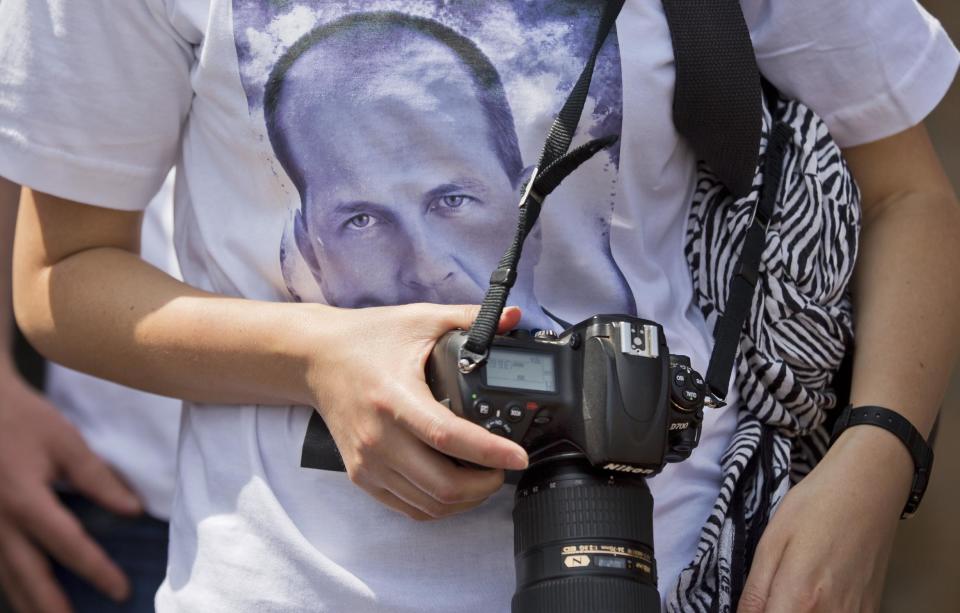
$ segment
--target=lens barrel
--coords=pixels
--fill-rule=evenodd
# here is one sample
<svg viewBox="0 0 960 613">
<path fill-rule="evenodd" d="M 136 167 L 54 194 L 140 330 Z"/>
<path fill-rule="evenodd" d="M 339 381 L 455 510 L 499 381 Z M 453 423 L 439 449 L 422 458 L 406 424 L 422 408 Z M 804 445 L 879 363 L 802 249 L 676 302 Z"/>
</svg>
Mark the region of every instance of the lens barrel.
<svg viewBox="0 0 960 613">
<path fill-rule="evenodd" d="M 515 553 L 517 589 L 512 602 L 512 613 L 660 613 L 660 599 L 657 591 L 652 522 L 653 500 L 645 480 L 635 475 L 614 475 L 592 466 L 581 456 L 550 459 L 529 467 L 518 484 L 514 510 Z"/>
</svg>

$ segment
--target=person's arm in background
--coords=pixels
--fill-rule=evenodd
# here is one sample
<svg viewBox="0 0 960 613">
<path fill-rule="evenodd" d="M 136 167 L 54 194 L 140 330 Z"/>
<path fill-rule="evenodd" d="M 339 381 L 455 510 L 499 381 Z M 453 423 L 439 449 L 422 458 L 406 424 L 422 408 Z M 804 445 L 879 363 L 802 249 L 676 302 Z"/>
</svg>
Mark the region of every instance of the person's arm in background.
<svg viewBox="0 0 960 613">
<path fill-rule="evenodd" d="M 844 151 L 862 193 L 864 215 L 859 258 L 854 277 L 856 348 L 851 399 L 854 406 L 880 405 L 903 414 L 925 436 L 929 436 L 960 349 L 960 206 L 922 125 L 888 138 Z M 912 460 L 901 440 L 881 428 L 864 425 L 849 428 L 841 435 L 820 464 L 785 497 L 760 541 L 738 611 L 742 613 L 855 612 L 878 610 L 895 529 L 907 498 L 914 469 Z"/>
<path fill-rule="evenodd" d="M 13 316 L 11 290 L 12 255 L 19 186 L 0 177 L 0 591 L 17 611 L 24 613 L 62 613 L 71 609 L 55 580 L 47 560 L 48 555 L 113 598 L 122 600 L 129 591 L 127 579 L 101 548 L 86 534 L 78 521 L 60 503 L 52 489 L 53 481 L 62 481 L 109 510 L 121 514 L 136 514 L 142 511 L 138 498 L 85 443 L 75 428 L 39 393 L 18 374 L 12 353 Z"/>
</svg>

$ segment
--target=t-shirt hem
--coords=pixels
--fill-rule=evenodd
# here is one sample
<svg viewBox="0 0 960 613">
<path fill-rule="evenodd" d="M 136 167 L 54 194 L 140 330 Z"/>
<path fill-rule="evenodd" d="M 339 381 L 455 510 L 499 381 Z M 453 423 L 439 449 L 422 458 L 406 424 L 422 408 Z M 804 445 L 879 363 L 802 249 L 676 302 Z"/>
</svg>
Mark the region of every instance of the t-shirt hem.
<svg viewBox="0 0 960 613">
<path fill-rule="evenodd" d="M 893 135 L 919 124 L 931 113 L 945 96 L 955 77 L 960 63 L 960 55 L 942 28 L 938 28 L 937 35 L 933 37 L 910 71 L 900 81 L 887 92 L 860 105 L 839 110 L 824 117 L 834 139 L 840 147 L 850 147 L 876 141 Z"/>
<path fill-rule="evenodd" d="M 14 133 L 0 128 L 0 175 L 10 181 L 50 195 L 84 204 L 125 211 L 139 211 L 145 209 L 159 187 L 154 177 L 163 175 L 152 169 L 140 169 L 132 166 L 122 167 L 80 157 L 73 154 L 22 140 Z"/>
</svg>

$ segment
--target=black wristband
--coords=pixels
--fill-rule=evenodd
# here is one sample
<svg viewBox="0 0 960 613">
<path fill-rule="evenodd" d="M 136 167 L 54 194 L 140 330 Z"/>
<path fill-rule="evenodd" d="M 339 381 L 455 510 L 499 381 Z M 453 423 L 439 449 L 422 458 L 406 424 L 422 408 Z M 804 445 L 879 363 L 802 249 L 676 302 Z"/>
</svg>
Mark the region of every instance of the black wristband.
<svg viewBox="0 0 960 613">
<path fill-rule="evenodd" d="M 846 428 L 858 425 L 871 425 L 883 428 L 896 435 L 907 448 L 913 460 L 914 466 L 914 475 L 909 496 L 901 515 L 903 519 L 910 518 L 917 510 L 927 487 L 932 469 L 934 456 L 933 450 L 924 438 L 908 420 L 896 412 L 882 407 L 872 406 L 857 407 L 847 406 L 841 413 L 834 426 L 830 442 L 831 445 Z"/>
</svg>

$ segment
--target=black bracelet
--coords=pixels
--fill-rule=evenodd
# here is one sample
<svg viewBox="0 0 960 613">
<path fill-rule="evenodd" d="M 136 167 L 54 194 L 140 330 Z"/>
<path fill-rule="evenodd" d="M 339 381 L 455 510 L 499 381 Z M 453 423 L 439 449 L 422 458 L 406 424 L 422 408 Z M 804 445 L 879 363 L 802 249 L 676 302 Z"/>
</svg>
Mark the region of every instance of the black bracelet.
<svg viewBox="0 0 960 613">
<path fill-rule="evenodd" d="M 901 515 L 902 520 L 913 516 L 920 504 L 928 484 L 933 464 L 934 454 L 931 447 L 920 433 L 908 420 L 896 412 L 882 407 L 872 406 L 857 407 L 847 406 L 841 413 L 834 426 L 830 442 L 831 445 L 846 428 L 864 424 L 880 427 L 896 435 L 907 448 L 913 460 L 914 466 L 914 474 L 908 499 Z"/>
</svg>

